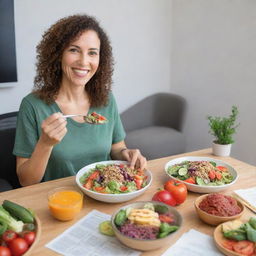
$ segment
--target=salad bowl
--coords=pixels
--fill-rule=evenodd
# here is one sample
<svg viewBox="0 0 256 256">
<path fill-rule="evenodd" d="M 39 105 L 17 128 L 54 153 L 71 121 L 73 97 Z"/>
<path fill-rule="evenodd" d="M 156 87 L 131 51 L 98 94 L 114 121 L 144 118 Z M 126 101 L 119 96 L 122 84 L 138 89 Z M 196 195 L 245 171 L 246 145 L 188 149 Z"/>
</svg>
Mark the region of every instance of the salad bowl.
<svg viewBox="0 0 256 256">
<path fill-rule="evenodd" d="M 173 159 L 165 164 L 165 171 L 168 176 L 175 180 L 185 184 L 187 186 L 188 190 L 193 192 L 200 193 L 214 193 L 222 191 L 230 187 L 237 181 L 238 177 L 237 171 L 230 165 L 221 160 L 213 158 L 205 157 L 190 156 L 186 157 L 182 157 Z M 212 164 L 212 169 L 216 170 L 216 177 L 211 177 L 209 172 L 208 174 L 211 178 L 211 179 L 207 177 L 207 182 L 199 176 L 193 169 L 189 169 L 189 162 L 193 162 L 195 161 L 200 162 L 205 161 L 203 162 L 208 162 Z"/>
<path fill-rule="evenodd" d="M 85 177 L 93 173 L 99 166 L 118 165 L 116 166 L 128 165 L 128 162 L 124 161 L 116 161 L 107 161 L 97 162 L 84 167 L 77 172 L 76 177 L 76 183 L 83 193 L 90 197 L 99 201 L 110 203 L 116 203 L 125 202 L 135 198 L 143 194 L 150 186 L 152 182 L 152 173 L 148 170 L 144 170 L 143 185 L 138 189 L 133 189 L 136 188 L 135 182 L 130 182 L 127 180 L 127 188 L 122 191 L 117 191 L 117 189 L 111 189 L 112 187 L 116 188 L 117 187 L 122 188 L 123 186 L 111 181 L 112 184 L 100 192 L 101 187 L 97 187 L 98 183 L 95 187 L 90 188 L 84 183 Z"/>
<path fill-rule="evenodd" d="M 155 201 L 142 201 L 128 204 L 120 208 L 113 213 L 111 219 L 111 224 L 116 237 L 120 242 L 129 247 L 137 250 L 144 251 L 148 251 L 157 249 L 170 244 L 173 239 L 179 234 L 181 229 L 183 220 L 181 215 L 175 208 L 163 203 Z M 141 211 L 137 217 L 137 220 L 143 222 L 143 225 L 138 224 L 140 226 L 137 226 L 138 230 L 136 231 L 134 226 L 132 228 L 131 225 L 138 225 L 134 222 L 134 224 L 123 222 L 123 225 L 128 225 L 122 228 L 117 222 L 121 220 L 119 216 L 124 212 L 127 219 L 131 214 L 133 217 L 133 210 L 137 211 L 142 209 L 153 210 L 158 217 L 160 221 L 160 227 L 158 233 L 154 238 L 148 235 L 151 239 L 146 239 L 144 236 L 150 232 L 146 230 L 147 224 L 145 223 L 146 219 L 149 220 L 153 216 L 142 212 Z M 161 226 L 163 223 L 165 227 L 173 229 L 171 231 L 163 231 Z M 169 216 L 171 218 L 171 222 L 169 222 L 163 218 L 162 219 L 163 215 Z M 139 237 L 139 231 L 143 226 L 145 230 L 141 232 L 144 238 Z M 152 219 L 149 228 L 153 228 Z M 144 215 L 145 219 L 141 219 Z M 153 206 L 153 209 L 150 207 Z"/>
</svg>

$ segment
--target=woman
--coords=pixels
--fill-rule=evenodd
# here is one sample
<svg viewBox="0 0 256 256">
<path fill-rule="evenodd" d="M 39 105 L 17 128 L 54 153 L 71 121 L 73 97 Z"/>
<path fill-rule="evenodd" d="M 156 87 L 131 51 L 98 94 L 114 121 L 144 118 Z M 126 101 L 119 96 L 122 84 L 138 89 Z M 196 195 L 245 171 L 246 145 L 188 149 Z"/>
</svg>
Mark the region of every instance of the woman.
<svg viewBox="0 0 256 256">
<path fill-rule="evenodd" d="M 90 163 L 112 159 L 128 160 L 132 168 L 135 167 L 146 168 L 146 160 L 137 149 L 127 149 L 124 142 L 125 134 L 117 109 L 115 100 L 110 90 L 112 81 L 113 63 L 112 50 L 107 35 L 94 18 L 86 15 L 74 15 L 60 20 L 45 33 L 42 40 L 37 47 L 37 73 L 35 79 L 34 91 L 23 99 L 20 107 L 17 125 L 14 153 L 17 157 L 17 173 L 22 187 L 40 182 L 73 175 L 81 168 Z M 83 117 L 77 117 L 65 119 L 62 115 L 73 114 L 90 114 L 94 111 L 106 117 L 109 122 L 101 125 L 95 125 L 84 123 Z"/>
</svg>

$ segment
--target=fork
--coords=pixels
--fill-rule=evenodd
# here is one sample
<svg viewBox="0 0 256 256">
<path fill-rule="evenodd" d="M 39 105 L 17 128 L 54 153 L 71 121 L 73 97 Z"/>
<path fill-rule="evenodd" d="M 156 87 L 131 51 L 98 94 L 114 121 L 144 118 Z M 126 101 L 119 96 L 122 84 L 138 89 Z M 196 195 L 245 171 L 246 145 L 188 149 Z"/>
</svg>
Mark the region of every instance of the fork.
<svg viewBox="0 0 256 256">
<path fill-rule="evenodd" d="M 78 116 L 82 116 L 84 120 L 84 122 L 91 124 L 96 124 L 98 123 L 94 123 L 89 120 L 87 115 L 79 114 L 70 114 L 68 115 L 63 115 L 64 118 L 70 118 Z"/>
<path fill-rule="evenodd" d="M 63 115 L 64 118 L 70 118 L 78 116 L 82 116 L 84 120 L 85 123 L 94 124 L 96 125 L 101 124 L 105 124 L 103 123 L 95 123 L 90 120 L 90 118 L 88 118 L 88 115 L 78 114 L 70 114 L 68 115 Z"/>
</svg>

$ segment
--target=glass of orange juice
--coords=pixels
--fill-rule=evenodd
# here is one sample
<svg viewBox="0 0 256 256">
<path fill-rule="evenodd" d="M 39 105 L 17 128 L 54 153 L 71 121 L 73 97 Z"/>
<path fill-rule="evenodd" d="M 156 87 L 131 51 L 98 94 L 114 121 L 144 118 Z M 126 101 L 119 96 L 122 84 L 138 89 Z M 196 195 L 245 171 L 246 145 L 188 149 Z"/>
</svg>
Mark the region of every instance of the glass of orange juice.
<svg viewBox="0 0 256 256">
<path fill-rule="evenodd" d="M 79 190 L 71 186 L 70 187 L 66 186 L 65 187 L 61 187 L 51 190 L 48 194 L 48 204 L 51 215 L 57 219 L 62 221 L 66 221 L 71 220 L 79 213 L 82 208 L 83 202 L 83 193 Z"/>
</svg>

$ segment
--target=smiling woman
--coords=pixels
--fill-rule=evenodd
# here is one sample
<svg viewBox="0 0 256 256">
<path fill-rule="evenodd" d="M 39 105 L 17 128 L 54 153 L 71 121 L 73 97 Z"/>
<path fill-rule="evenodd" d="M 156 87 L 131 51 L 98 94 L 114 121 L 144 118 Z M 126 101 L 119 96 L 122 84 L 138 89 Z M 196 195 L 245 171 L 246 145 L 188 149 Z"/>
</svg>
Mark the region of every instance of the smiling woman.
<svg viewBox="0 0 256 256">
<path fill-rule="evenodd" d="M 57 21 L 43 36 L 42 40 L 37 47 L 37 70 L 33 92 L 24 98 L 21 104 L 19 112 L 14 153 L 17 157 L 17 172 L 21 185 L 29 185 L 43 181 L 74 175 L 84 166 L 95 162 L 113 159 L 126 160 L 130 162 L 131 167 L 137 166 L 143 169 L 146 165 L 146 160 L 137 149 L 121 150 L 127 147 L 124 142 L 125 134 L 118 112 L 115 100 L 111 90 L 113 67 L 112 49 L 107 35 L 95 18 L 85 15 L 73 15 Z M 84 122 L 84 115 L 90 116 L 95 112 L 109 120 L 100 126 L 93 126 Z M 65 119 L 66 115 L 73 118 Z"/>
</svg>

